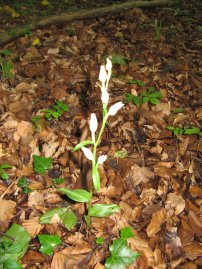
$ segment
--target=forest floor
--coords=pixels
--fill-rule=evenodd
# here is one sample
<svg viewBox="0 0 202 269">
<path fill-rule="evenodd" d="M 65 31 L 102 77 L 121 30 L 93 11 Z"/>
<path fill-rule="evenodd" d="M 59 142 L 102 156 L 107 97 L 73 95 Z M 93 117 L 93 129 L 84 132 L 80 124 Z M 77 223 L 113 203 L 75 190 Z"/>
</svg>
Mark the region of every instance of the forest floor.
<svg viewBox="0 0 202 269">
<path fill-rule="evenodd" d="M 110 256 L 109 247 L 115 239 L 119 238 L 120 232 L 124 227 L 130 227 L 135 235 L 127 240 L 129 248 L 141 255 L 128 268 L 146 269 L 150 268 L 159 269 L 174 268 L 193 269 L 202 268 L 202 143 L 201 139 L 202 107 L 202 71 L 200 65 L 200 50 L 202 46 L 200 16 L 200 0 L 188 1 L 165 8 L 141 9 L 135 8 L 115 15 L 111 14 L 103 17 L 75 21 L 61 26 L 53 25 L 32 32 L 27 29 L 21 37 L 1 48 L 0 55 L 1 76 L 0 89 L 0 230 L 0 268 L 21 268 L 17 260 L 27 269 L 105 268 L 106 259 Z M 108 90 L 110 95 L 109 106 L 120 101 L 125 104 L 114 117 L 110 117 L 98 149 L 98 155 L 107 155 L 107 159 L 99 168 L 101 180 L 101 189 L 93 194 L 93 204 L 102 203 L 120 205 L 120 211 L 103 218 L 92 217 L 89 229 L 83 218 L 86 210 L 84 203 L 74 202 L 56 189 L 60 188 L 89 190 L 91 183 L 91 164 L 83 155 L 81 150 L 73 152 L 74 147 L 81 141 L 92 139 L 89 127 L 90 113 L 96 113 L 100 127 L 102 119 L 101 91 L 97 85 L 100 67 L 105 61 L 106 57 L 111 57 L 113 68 Z M 37 6 L 32 12 L 25 6 L 2 6 L 0 12 L 1 32 L 22 22 L 39 11 L 52 14 L 58 5 L 54 0 L 51 6 Z M 25 231 L 28 231 L 28 250 L 20 250 L 19 241 L 16 250 L 11 249 L 15 240 L 25 240 Z M 59 213 L 46 216 L 46 224 L 41 216 L 49 210 L 59 208 Z M 47 158 L 44 163 L 34 163 L 33 156 L 42 156 Z M 72 221 L 62 219 L 60 207 L 64 209 Z M 43 242 L 38 235 L 53 235 L 50 241 Z M 125 268 L 120 260 L 120 266 L 106 268 Z M 19 11 L 24 9 L 30 11 L 24 15 Z M 14 230 L 5 234 L 11 226 Z M 20 230 L 14 223 L 25 229 Z M 17 239 L 15 232 L 20 234 Z M 41 241 L 44 245 L 41 249 Z"/>
</svg>

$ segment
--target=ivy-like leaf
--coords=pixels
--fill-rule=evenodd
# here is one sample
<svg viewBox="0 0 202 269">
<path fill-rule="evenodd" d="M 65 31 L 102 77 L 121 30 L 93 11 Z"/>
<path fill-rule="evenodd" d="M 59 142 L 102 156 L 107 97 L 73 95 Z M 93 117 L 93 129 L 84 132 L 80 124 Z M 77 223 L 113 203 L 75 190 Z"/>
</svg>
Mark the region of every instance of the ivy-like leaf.
<svg viewBox="0 0 202 269">
<path fill-rule="evenodd" d="M 79 202 L 89 202 L 91 198 L 91 194 L 90 193 L 86 191 L 81 189 L 77 190 L 69 190 L 64 188 L 60 188 L 57 190 L 67 195 L 68 197 L 74 201 Z"/>
<path fill-rule="evenodd" d="M 51 255 L 53 253 L 54 249 L 54 247 L 61 245 L 61 240 L 59 236 L 57 235 L 38 235 L 38 236 L 41 246 L 39 250 L 41 252 L 47 255 Z"/>
<path fill-rule="evenodd" d="M 68 210 L 68 208 L 54 208 L 47 212 L 43 215 L 40 218 L 40 223 L 43 224 L 50 224 L 53 217 L 53 216 L 57 214 L 60 219 L 63 219 L 65 215 L 65 214 Z"/>
<path fill-rule="evenodd" d="M 63 225 L 69 230 L 71 230 L 73 228 L 77 221 L 77 218 L 73 211 L 70 209 L 65 213 L 63 220 Z"/>
<path fill-rule="evenodd" d="M 131 228 L 132 227 L 125 227 L 121 229 L 120 233 L 121 239 L 126 239 L 134 237 L 134 234 Z"/>
<path fill-rule="evenodd" d="M 34 165 L 34 171 L 39 174 L 44 174 L 46 171 L 47 170 L 51 168 L 52 164 L 52 159 L 50 158 L 43 157 L 41 156 L 33 155 Z"/>
</svg>

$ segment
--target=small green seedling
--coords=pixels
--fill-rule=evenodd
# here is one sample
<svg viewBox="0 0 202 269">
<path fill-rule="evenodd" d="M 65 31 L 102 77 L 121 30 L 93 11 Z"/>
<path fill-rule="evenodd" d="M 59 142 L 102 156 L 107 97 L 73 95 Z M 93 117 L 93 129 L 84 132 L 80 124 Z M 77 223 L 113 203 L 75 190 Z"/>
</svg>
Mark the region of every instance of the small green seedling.
<svg viewBox="0 0 202 269">
<path fill-rule="evenodd" d="M 56 119 L 57 119 L 61 116 L 63 112 L 67 112 L 69 110 L 68 105 L 65 104 L 61 101 L 56 101 L 56 105 L 53 106 L 52 109 L 50 109 L 44 110 L 45 114 L 45 118 L 48 119 L 52 117 Z"/>
<path fill-rule="evenodd" d="M 34 170 L 35 172 L 39 174 L 45 174 L 46 170 L 50 169 L 52 166 L 52 158 L 49 157 L 49 158 L 44 157 L 35 155 L 33 155 L 33 159 L 34 163 L 33 162 Z"/>
<path fill-rule="evenodd" d="M 155 40 L 160 40 L 162 33 L 162 29 L 163 31 L 162 26 L 161 20 L 159 23 L 157 19 L 156 19 L 154 24 L 155 34 Z"/>
<path fill-rule="evenodd" d="M 96 237 L 96 244 L 101 245 L 104 243 L 104 239 L 102 237 L 98 237 L 97 239 Z"/>
<path fill-rule="evenodd" d="M 57 219 L 59 218 L 64 226 L 69 230 L 70 230 L 73 228 L 77 221 L 77 218 L 73 211 L 69 208 L 67 207 L 65 208 L 56 208 L 49 211 L 40 217 L 40 223 L 43 224 L 51 224 L 55 217 Z"/>
<path fill-rule="evenodd" d="M 172 114 L 173 112 L 173 114 L 184 113 L 185 111 L 185 109 L 183 108 L 175 108 L 177 109 L 173 110 Z"/>
<path fill-rule="evenodd" d="M 127 62 L 131 60 L 131 59 L 125 56 L 118 54 L 114 54 L 111 56 L 111 60 L 112 64 L 123 65 L 128 65 Z"/>
<path fill-rule="evenodd" d="M 120 238 L 113 241 L 112 246 L 111 244 L 109 248 L 111 255 L 106 261 L 105 264 L 106 269 L 113 269 L 117 268 L 120 269 L 124 269 L 135 261 L 135 260 L 141 255 L 137 252 L 132 251 L 130 247 L 128 246 L 127 239 L 130 238 L 134 237 L 134 235 L 130 227 L 126 227 L 120 230 Z"/>
<path fill-rule="evenodd" d="M 146 85 L 146 83 L 140 80 L 130 80 L 129 79 L 128 84 L 135 84 L 141 87 L 145 87 Z"/>
<path fill-rule="evenodd" d="M 154 87 L 148 87 L 147 92 L 145 92 L 137 96 L 134 95 L 129 93 L 129 94 L 126 95 L 125 99 L 127 102 L 131 102 L 135 104 L 136 105 L 140 105 L 140 106 L 147 102 L 152 104 L 155 105 L 159 103 L 159 99 L 161 99 L 163 97 L 161 92 L 159 91 L 155 91 Z"/>
<path fill-rule="evenodd" d="M 197 136 L 202 137 L 202 133 L 199 128 L 195 127 L 187 128 L 188 127 L 183 128 L 179 127 L 169 126 L 166 128 L 174 133 L 173 134 L 177 136 L 180 135 L 199 135 Z"/>
<path fill-rule="evenodd" d="M 114 153 L 114 157 L 119 158 L 124 158 L 128 157 L 128 152 L 126 151 L 124 151 L 120 150 L 122 151 L 117 151 Z"/>
<path fill-rule="evenodd" d="M 55 187 L 58 185 L 62 184 L 63 182 L 64 184 L 65 179 L 63 178 L 56 178 L 52 179 L 52 186 Z"/>
<path fill-rule="evenodd" d="M 5 164 L 0 165 L 0 178 L 4 180 L 7 180 L 9 177 L 8 173 L 4 170 L 6 169 L 10 169 L 13 167 L 10 165 L 5 163 Z"/>
<path fill-rule="evenodd" d="M 7 231 L 0 239 L 0 268 L 11 269 L 21 269 L 22 265 L 18 262 L 23 256 L 27 250 L 29 243 L 31 239 L 27 231 L 21 226 L 17 224 L 12 224 L 12 226 Z"/>
<path fill-rule="evenodd" d="M 2 76 L 3 80 L 5 80 L 14 76 L 13 71 L 13 65 L 12 61 L 5 57 L 10 56 L 11 56 L 12 52 L 10 50 L 6 49 L 4 50 L 0 50 L 0 67 L 2 72 Z"/>
<path fill-rule="evenodd" d="M 18 187 L 22 188 L 23 192 L 27 194 L 31 192 L 32 190 L 28 187 L 29 183 L 28 179 L 24 176 L 22 177 L 18 180 L 17 186 L 18 184 Z"/>
<path fill-rule="evenodd" d="M 38 235 L 38 236 L 41 246 L 39 250 L 42 254 L 43 253 L 47 255 L 49 255 L 53 254 L 54 248 L 62 244 L 60 237 L 57 235 Z"/>
<path fill-rule="evenodd" d="M 33 33 L 32 32 L 27 26 L 26 28 L 25 28 L 20 32 L 20 36 L 25 36 L 28 35 L 26 36 L 31 37 Z"/>
</svg>

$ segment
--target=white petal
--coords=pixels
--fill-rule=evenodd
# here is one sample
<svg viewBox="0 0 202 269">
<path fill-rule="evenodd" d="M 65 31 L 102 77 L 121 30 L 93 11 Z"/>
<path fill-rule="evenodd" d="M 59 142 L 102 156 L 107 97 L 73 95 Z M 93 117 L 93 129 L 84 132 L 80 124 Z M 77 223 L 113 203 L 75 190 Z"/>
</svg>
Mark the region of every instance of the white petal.
<svg viewBox="0 0 202 269">
<path fill-rule="evenodd" d="M 93 154 L 90 149 L 89 149 L 85 147 L 81 147 L 82 150 L 85 156 L 88 160 L 93 160 Z"/>
<path fill-rule="evenodd" d="M 117 112 L 124 104 L 121 102 L 119 102 L 111 106 L 108 112 L 108 116 L 114 116 Z"/>
<path fill-rule="evenodd" d="M 102 90 L 102 92 L 101 99 L 103 104 L 107 104 L 109 100 L 109 92 L 108 94 L 107 90 L 103 89 L 105 90 Z"/>
<path fill-rule="evenodd" d="M 91 114 L 90 123 L 90 129 L 92 133 L 95 133 L 98 127 L 98 122 L 97 121 L 96 114 L 94 113 Z"/>
<path fill-rule="evenodd" d="M 101 155 L 98 159 L 97 163 L 99 164 L 103 164 L 106 160 L 107 159 L 107 155 Z"/>
<path fill-rule="evenodd" d="M 107 61 L 106 65 L 106 69 L 107 71 L 111 71 L 112 67 L 112 63 L 110 59 L 108 58 L 105 60 Z"/>
<path fill-rule="evenodd" d="M 105 83 L 107 79 L 107 75 L 106 70 L 104 65 L 103 64 L 100 68 L 99 79 L 103 84 Z"/>
</svg>

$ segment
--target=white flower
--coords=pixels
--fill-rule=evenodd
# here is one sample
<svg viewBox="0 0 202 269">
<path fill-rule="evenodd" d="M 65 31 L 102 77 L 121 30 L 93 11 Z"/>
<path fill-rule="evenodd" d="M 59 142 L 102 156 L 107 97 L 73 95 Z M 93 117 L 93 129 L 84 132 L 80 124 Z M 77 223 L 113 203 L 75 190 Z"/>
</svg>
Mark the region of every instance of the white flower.
<svg viewBox="0 0 202 269">
<path fill-rule="evenodd" d="M 101 99 L 103 104 L 107 104 L 109 100 L 109 94 L 106 89 L 103 89 L 102 92 Z"/>
<path fill-rule="evenodd" d="M 93 154 L 90 149 L 89 149 L 85 147 L 81 147 L 82 150 L 85 156 L 88 160 L 93 160 Z"/>
<path fill-rule="evenodd" d="M 105 60 L 107 61 L 106 65 L 106 69 L 107 71 L 111 71 L 112 67 L 112 63 L 110 59 L 108 58 Z"/>
<path fill-rule="evenodd" d="M 90 123 L 90 127 L 91 133 L 95 133 L 98 127 L 98 122 L 97 121 L 96 114 L 95 113 L 91 113 Z"/>
<path fill-rule="evenodd" d="M 107 155 L 101 155 L 98 159 L 97 163 L 99 164 L 103 164 L 106 160 L 107 159 Z"/>
<path fill-rule="evenodd" d="M 119 102 L 111 106 L 107 114 L 109 116 L 114 116 L 117 112 L 124 104 L 121 102 Z"/>
<path fill-rule="evenodd" d="M 103 64 L 100 68 L 99 79 L 102 83 L 104 86 L 105 81 L 106 83 L 107 77 L 107 73 L 104 65 Z"/>
</svg>

